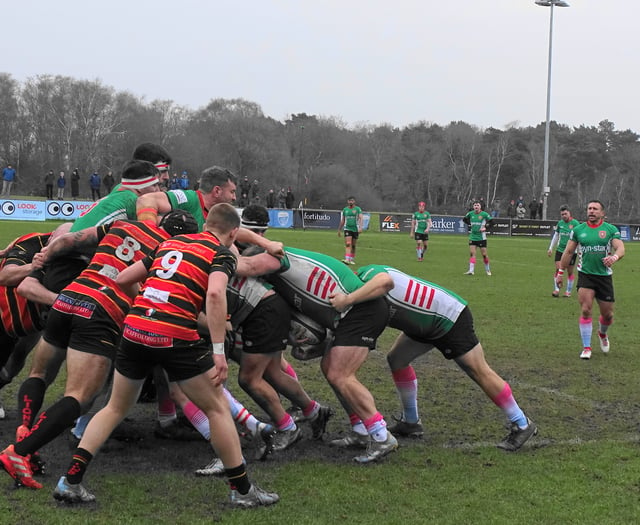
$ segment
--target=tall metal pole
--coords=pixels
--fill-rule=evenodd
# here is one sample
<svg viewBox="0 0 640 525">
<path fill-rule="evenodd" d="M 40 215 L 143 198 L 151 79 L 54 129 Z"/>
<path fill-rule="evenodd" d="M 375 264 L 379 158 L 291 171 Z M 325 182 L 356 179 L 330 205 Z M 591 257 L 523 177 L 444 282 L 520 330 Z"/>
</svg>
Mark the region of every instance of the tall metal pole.
<svg viewBox="0 0 640 525">
<path fill-rule="evenodd" d="M 550 9 L 549 44 L 548 59 L 547 91 L 546 100 L 546 120 L 545 131 L 544 154 L 543 181 L 543 210 L 542 219 L 547 221 L 548 201 L 548 195 L 550 191 L 549 184 L 549 158 L 550 136 L 550 107 L 551 85 L 552 59 L 553 22 L 553 16 L 554 4 L 551 2 Z"/>
<path fill-rule="evenodd" d="M 551 90 L 552 54 L 553 32 L 553 18 L 554 6 L 563 7 L 569 7 L 569 4 L 563 0 L 537 0 L 536 4 L 541 6 L 550 8 L 549 41 L 548 50 L 548 64 L 547 87 L 546 112 L 545 138 L 544 147 L 543 182 L 543 212 L 542 219 L 547 220 L 548 202 L 548 197 L 550 192 L 549 181 L 549 160 L 550 138 L 550 112 Z"/>
</svg>

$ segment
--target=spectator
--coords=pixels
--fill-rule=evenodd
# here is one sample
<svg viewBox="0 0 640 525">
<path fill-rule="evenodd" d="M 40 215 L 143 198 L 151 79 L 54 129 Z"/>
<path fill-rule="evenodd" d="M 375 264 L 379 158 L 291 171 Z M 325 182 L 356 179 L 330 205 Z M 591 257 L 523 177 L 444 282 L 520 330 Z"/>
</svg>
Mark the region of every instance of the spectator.
<svg viewBox="0 0 640 525">
<path fill-rule="evenodd" d="M 66 183 L 65 175 L 64 171 L 60 171 L 59 176 L 57 180 L 57 199 L 62 200 L 64 199 L 64 194 Z"/>
<path fill-rule="evenodd" d="M 290 186 L 287 190 L 285 197 L 285 202 L 286 208 L 291 209 L 293 206 L 295 199 L 294 195 L 292 192 Z"/>
<path fill-rule="evenodd" d="M 189 189 L 189 180 L 188 176 L 187 171 L 183 171 L 180 178 L 178 182 L 179 184 L 179 189 L 185 190 Z"/>
<path fill-rule="evenodd" d="M 278 201 L 278 208 L 284 209 L 286 207 L 285 202 L 286 204 L 286 192 L 284 188 L 281 188 L 279 192 L 277 197 Z"/>
<path fill-rule="evenodd" d="M 252 199 L 256 200 L 255 199 L 258 197 L 259 187 L 259 181 L 256 179 L 252 182 L 251 191 Z"/>
<path fill-rule="evenodd" d="M 517 205 L 522 204 L 524 207 L 524 199 L 522 195 L 520 196 L 519 196 L 516 202 L 516 208 L 517 206 Z"/>
<path fill-rule="evenodd" d="M 70 178 L 72 198 L 75 200 L 79 197 L 79 185 L 80 177 L 78 168 L 77 168 L 73 170 L 73 171 Z"/>
<path fill-rule="evenodd" d="M 543 199 L 540 199 L 538 203 L 537 211 L 537 215 L 538 219 L 543 219 L 543 213 L 544 203 Z"/>
<path fill-rule="evenodd" d="M 92 200 L 95 201 L 101 198 L 100 190 L 101 184 L 101 179 L 98 173 L 95 170 L 90 177 L 90 181 L 91 195 Z"/>
<path fill-rule="evenodd" d="M 239 184 L 240 192 L 240 199 L 239 203 L 240 207 L 245 207 L 249 204 L 249 200 L 251 188 L 251 184 L 246 175 Z"/>
<path fill-rule="evenodd" d="M 113 175 L 111 171 L 109 171 L 103 180 L 103 185 L 105 186 L 106 194 L 110 194 L 112 190 L 114 185 L 115 185 L 115 181 Z"/>
<path fill-rule="evenodd" d="M 177 173 L 174 173 L 172 177 L 169 185 L 169 189 L 171 190 L 175 190 L 180 189 L 180 183 L 178 179 Z"/>
<path fill-rule="evenodd" d="M 530 219 L 536 219 L 538 207 L 538 202 L 534 197 L 529 204 L 529 207 Z"/>
<path fill-rule="evenodd" d="M 491 216 L 495 218 L 499 217 L 500 211 L 500 201 L 499 199 L 495 199 L 492 203 L 491 214 Z"/>
<path fill-rule="evenodd" d="M 9 163 L 3 170 L 2 174 L 3 178 L 2 195 L 5 196 L 10 196 L 12 186 L 15 180 L 16 176 L 16 171 Z"/>
<path fill-rule="evenodd" d="M 524 219 L 526 216 L 526 209 L 523 203 L 521 202 L 517 204 L 516 211 L 516 215 L 518 219 Z"/>
<path fill-rule="evenodd" d="M 49 170 L 49 172 L 45 175 L 44 180 L 45 185 L 46 197 L 49 201 L 53 199 L 53 185 L 55 177 L 53 170 Z"/>
<path fill-rule="evenodd" d="M 516 208 L 517 208 L 515 200 L 512 199 L 509 204 L 507 210 L 507 216 L 510 218 L 515 218 L 516 216 Z"/>
<path fill-rule="evenodd" d="M 268 194 L 267 195 L 266 200 L 266 204 L 267 208 L 275 208 L 276 204 L 276 197 L 275 193 L 273 189 L 270 189 Z"/>
</svg>

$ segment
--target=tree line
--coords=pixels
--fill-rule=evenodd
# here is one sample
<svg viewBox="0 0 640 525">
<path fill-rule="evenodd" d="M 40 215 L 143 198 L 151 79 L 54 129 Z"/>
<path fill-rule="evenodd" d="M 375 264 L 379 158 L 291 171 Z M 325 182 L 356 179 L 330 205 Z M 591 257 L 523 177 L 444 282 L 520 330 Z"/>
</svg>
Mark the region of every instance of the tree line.
<svg viewBox="0 0 640 525">
<path fill-rule="evenodd" d="M 482 198 L 488 205 L 498 203 L 503 215 L 510 200 L 522 195 L 526 201 L 541 198 L 543 182 L 544 123 L 531 127 L 506 126 L 505 130 L 482 128 L 460 121 L 443 126 L 422 120 L 401 128 L 385 124 L 347 126 L 340 118 L 293 113 L 284 123 L 265 115 L 257 103 L 241 99 L 212 99 L 207 106 L 193 110 L 163 99 L 146 102 L 143 97 L 117 91 L 98 80 L 82 80 L 61 76 L 39 75 L 20 83 L 6 73 L 0 73 L 0 161 L 18 168 L 17 195 L 44 195 L 44 176 L 49 170 L 69 172 L 77 167 L 88 178 L 93 171 L 118 173 L 138 143 L 150 141 L 164 145 L 173 156 L 173 171 L 188 171 L 193 182 L 204 168 L 216 164 L 232 169 L 240 179 L 258 180 L 262 202 L 270 189 L 291 188 L 298 202 L 302 200 L 310 208 L 342 209 L 348 195 L 354 195 L 363 209 L 409 212 L 423 199 L 431 212 L 457 214 L 466 210 L 471 199 Z M 605 204 L 610 220 L 639 222 L 640 182 L 640 135 L 630 130 L 618 131 L 612 122 L 604 120 L 596 126 L 571 127 L 551 122 L 549 216 L 553 217 L 561 204 L 569 204 L 578 216 L 588 200 L 596 197 Z"/>
</svg>

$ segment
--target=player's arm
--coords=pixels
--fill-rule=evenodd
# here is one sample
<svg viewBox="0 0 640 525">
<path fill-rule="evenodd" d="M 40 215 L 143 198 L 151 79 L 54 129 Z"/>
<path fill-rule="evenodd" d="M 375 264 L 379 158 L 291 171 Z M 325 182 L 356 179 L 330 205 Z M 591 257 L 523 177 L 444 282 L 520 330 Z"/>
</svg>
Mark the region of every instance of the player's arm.
<svg viewBox="0 0 640 525">
<path fill-rule="evenodd" d="M 58 257 L 62 256 L 74 251 L 89 248 L 95 248 L 104 236 L 105 228 L 101 227 L 90 227 L 74 232 L 69 232 L 55 238 L 38 253 L 34 258 L 34 262 L 43 265 Z"/>
<path fill-rule="evenodd" d="M 214 382 L 216 385 L 221 384 L 228 378 L 228 366 L 225 355 L 224 346 L 226 331 L 227 304 L 226 297 L 226 291 L 228 280 L 228 274 L 222 271 L 214 271 L 209 276 L 208 286 L 206 298 L 206 310 L 207 324 L 213 347 L 213 357 L 215 365 L 215 371 Z"/>
<path fill-rule="evenodd" d="M 613 253 L 607 257 L 603 258 L 603 264 L 608 267 L 610 267 L 616 262 L 622 258 L 625 254 L 625 248 L 624 244 L 622 240 L 617 238 L 610 241 L 613 249 Z"/>
<path fill-rule="evenodd" d="M 10 250 L 6 252 L 6 258 L 4 266 L 0 270 L 0 286 L 18 286 L 23 279 L 31 274 L 34 270 L 43 268 L 34 263 L 34 257 L 38 256 L 38 251 L 42 249 L 43 236 L 38 235 L 17 243 L 18 239 L 12 241 Z"/>
<path fill-rule="evenodd" d="M 49 290 L 34 276 L 31 275 L 24 278 L 17 288 L 18 293 L 30 301 L 51 306 L 55 301 L 58 295 L 58 294 Z"/>
<path fill-rule="evenodd" d="M 135 298 L 138 292 L 139 283 L 144 281 L 146 278 L 148 273 L 148 269 L 143 259 L 126 268 L 121 272 L 119 274 L 116 279 L 116 283 L 130 298 Z"/>
<path fill-rule="evenodd" d="M 6 247 L 0 250 L 0 258 L 4 258 L 13 248 L 16 242 L 20 237 L 17 237 L 9 243 Z"/>
<path fill-rule="evenodd" d="M 345 218 L 344 213 L 341 213 L 341 217 L 340 222 L 338 228 L 338 237 L 340 237 L 345 223 Z"/>
<path fill-rule="evenodd" d="M 410 234 L 410 238 L 414 238 L 414 236 L 416 228 L 416 221 L 415 216 L 412 216 Z"/>
<path fill-rule="evenodd" d="M 360 211 L 357 216 L 357 224 L 358 232 L 360 232 L 360 234 L 363 230 L 363 224 L 364 220 L 363 217 L 363 213 Z"/>
<path fill-rule="evenodd" d="M 559 286 L 563 285 L 562 284 L 564 271 L 568 268 L 571 259 L 575 253 L 578 245 L 577 241 L 570 239 L 567 243 L 565 249 L 561 258 L 559 268 L 556 274 L 556 281 Z"/>
<path fill-rule="evenodd" d="M 394 288 L 394 283 L 392 278 L 386 273 L 382 272 L 377 274 L 358 289 L 348 294 L 339 293 L 333 293 L 329 295 L 329 299 L 332 305 L 337 311 L 342 312 L 352 305 L 368 301 L 384 295 Z"/>
<path fill-rule="evenodd" d="M 427 227 L 425 233 L 429 233 L 431 228 L 432 228 L 432 219 L 429 217 L 427 221 Z"/>
<path fill-rule="evenodd" d="M 485 218 L 483 226 L 480 231 L 488 231 L 491 227 L 493 223 L 493 217 L 486 213 L 485 214 Z"/>
<path fill-rule="evenodd" d="M 269 254 L 275 257 L 284 257 L 284 247 L 282 243 L 277 241 L 272 241 L 246 228 L 240 228 L 238 231 L 237 240 L 242 243 L 247 244 L 253 244 L 265 249 Z"/>
<path fill-rule="evenodd" d="M 559 234 L 557 230 L 556 230 L 552 238 L 547 252 L 548 256 L 550 256 L 553 252 L 559 241 Z"/>
<path fill-rule="evenodd" d="M 236 270 L 236 274 L 243 277 L 255 277 L 279 271 L 282 267 L 281 261 L 275 257 L 267 253 L 263 253 L 257 255 L 246 257 L 241 256 L 238 259 Z"/>
<path fill-rule="evenodd" d="M 0 286 L 10 287 L 11 286 L 16 286 L 25 278 L 32 273 L 33 268 L 31 262 L 26 264 L 6 264 L 0 271 Z"/>
<path fill-rule="evenodd" d="M 158 215 L 163 215 L 171 211 L 172 207 L 168 197 L 165 192 L 159 191 L 157 192 L 152 192 L 139 196 L 136 201 L 136 209 L 137 219 L 141 221 L 148 221 L 156 225 Z"/>
</svg>

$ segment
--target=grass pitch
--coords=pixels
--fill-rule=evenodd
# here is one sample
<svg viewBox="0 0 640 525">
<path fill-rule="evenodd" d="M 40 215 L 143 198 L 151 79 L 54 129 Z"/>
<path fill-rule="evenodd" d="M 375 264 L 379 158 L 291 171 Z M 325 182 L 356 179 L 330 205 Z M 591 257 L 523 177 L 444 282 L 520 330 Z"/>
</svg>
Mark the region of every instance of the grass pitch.
<svg viewBox="0 0 640 525">
<path fill-rule="evenodd" d="M 488 246 L 493 276 L 485 276 L 480 264 L 474 276 L 466 276 L 468 253 L 466 237 L 432 235 L 424 262 L 416 262 L 414 243 L 406 234 L 366 233 L 359 238 L 357 264 L 386 263 L 449 288 L 468 299 L 488 362 L 511 386 L 518 403 L 539 426 L 539 434 L 514 455 L 498 450 L 495 445 L 507 432 L 502 414 L 465 374 L 436 351 L 415 361 L 419 384 L 419 407 L 426 432 L 423 440 L 402 440 L 400 449 L 378 465 L 360 466 L 350 460 L 355 453 L 335 453 L 326 445 L 304 441 L 280 457 L 250 465 L 250 476 L 260 484 L 279 493 L 282 501 L 272 508 L 241 512 L 226 507 L 226 488 L 221 481 L 193 477 L 192 469 L 208 462 L 209 454 L 205 443 L 168 445 L 158 449 L 147 447 L 98 455 L 84 481 L 97 494 L 97 505 L 72 509 L 56 504 L 49 494 L 69 459 L 67 447 L 54 442 L 42 451 L 52 466 L 41 491 L 13 490 L 8 476 L 0 477 L 0 514 L 2 523 L 226 523 L 261 524 L 386 523 L 499 524 L 505 523 L 592 524 L 636 523 L 640 512 L 640 469 L 638 427 L 640 361 L 637 357 L 640 331 L 635 317 L 639 287 L 638 245 L 626 244 L 627 256 L 615 266 L 616 318 L 610 331 L 611 353 L 601 354 L 594 339 L 593 359 L 581 362 L 577 298 L 551 298 L 553 262 L 546 254 L 548 240 L 520 238 L 491 238 Z M 396 333 L 387 330 L 359 376 L 375 396 L 378 408 L 389 420 L 400 408 L 384 357 Z M 319 370 L 317 361 L 293 363 L 303 383 L 312 396 L 337 408 L 328 428 L 330 438 L 348 430 L 348 423 Z M 344 243 L 335 232 L 270 230 L 268 236 L 291 246 L 321 251 L 342 259 Z M 15 426 L 15 396 L 19 379 L 1 392 L 10 418 L 0 423 L 2 447 L 10 440 Z M 0 224 L 1 245 L 22 233 L 54 224 L 4 222 Z M 48 394 L 45 407 L 61 393 L 61 377 Z M 239 399 L 247 399 L 233 382 L 230 386 Z"/>
</svg>

